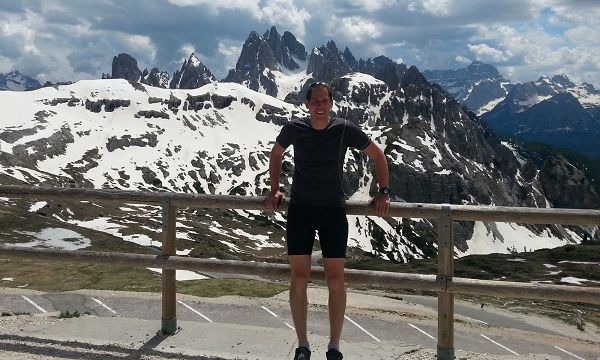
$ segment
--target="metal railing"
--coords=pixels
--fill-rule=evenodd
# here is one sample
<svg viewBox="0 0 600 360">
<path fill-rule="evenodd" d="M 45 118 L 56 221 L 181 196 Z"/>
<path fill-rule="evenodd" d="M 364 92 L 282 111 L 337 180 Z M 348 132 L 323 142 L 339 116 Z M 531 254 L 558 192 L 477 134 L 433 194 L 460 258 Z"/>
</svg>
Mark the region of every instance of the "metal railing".
<svg viewBox="0 0 600 360">
<path fill-rule="evenodd" d="M 438 224 L 438 275 L 426 275 L 347 269 L 344 276 L 347 281 L 357 283 L 387 283 L 400 288 L 438 291 L 438 338 L 437 353 L 440 360 L 454 359 L 454 293 L 540 299 L 600 304 L 600 288 L 560 285 L 482 280 L 454 277 L 454 265 L 453 223 L 458 220 L 478 221 L 511 222 L 533 224 L 600 225 L 600 210 L 563 209 L 404 203 L 391 203 L 389 217 L 408 217 L 434 219 Z M 137 267 L 162 267 L 162 310 L 161 331 L 165 334 L 174 334 L 177 329 L 175 271 L 179 269 L 258 275 L 290 275 L 289 265 L 225 260 L 193 258 L 176 256 L 176 213 L 178 208 L 206 208 L 264 210 L 264 197 L 213 195 L 63 188 L 0 185 L 0 196 L 54 200 L 98 200 L 103 201 L 160 204 L 162 208 L 162 255 L 153 255 L 29 248 L 1 245 L 0 254 L 21 257 L 41 257 L 48 260 L 88 263 L 109 263 Z M 374 215 L 374 210 L 365 202 L 351 202 L 347 202 L 347 214 L 352 215 Z M 324 280 L 323 267 L 314 267 L 310 276 Z M 281 210 L 287 210 L 287 204 L 283 204 Z"/>
</svg>

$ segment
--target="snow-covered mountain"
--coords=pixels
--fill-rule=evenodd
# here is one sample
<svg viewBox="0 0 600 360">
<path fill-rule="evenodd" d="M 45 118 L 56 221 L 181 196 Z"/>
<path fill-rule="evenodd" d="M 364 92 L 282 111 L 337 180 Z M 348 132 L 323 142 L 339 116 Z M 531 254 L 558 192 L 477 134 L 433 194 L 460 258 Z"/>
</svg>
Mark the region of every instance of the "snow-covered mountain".
<svg viewBox="0 0 600 360">
<path fill-rule="evenodd" d="M 581 172 L 559 155 L 540 158 L 499 140 L 449 94 L 430 82 L 413 66 L 409 68 L 384 56 L 357 61 L 347 47 L 342 53 L 333 41 L 307 52 L 289 31 L 280 36 L 274 27 L 261 36 L 253 31 L 244 45 L 240 58 L 225 82 L 216 82 L 209 71 L 193 53 L 170 83 L 172 89 L 165 89 L 169 75 L 156 69 L 141 72 L 132 56 L 121 54 L 113 59 L 113 73 L 102 80 L 81 81 L 71 85 L 50 87 L 26 93 L 6 92 L 0 95 L 0 182 L 22 183 L 196 193 L 260 195 L 269 190 L 268 161 L 271 148 L 281 126 L 293 118 L 307 116 L 302 93 L 310 81 L 330 81 L 334 90 L 334 113 L 358 124 L 384 150 L 389 162 L 393 199 L 413 202 L 547 207 L 600 208 L 600 199 Z M 181 213 L 179 236 L 192 256 L 215 256 L 229 258 L 282 257 L 284 220 L 280 214 L 268 215 L 259 211 L 213 211 Z M 390 219 L 350 216 L 350 256 L 375 256 L 399 262 L 436 255 L 435 225 L 424 219 Z M 584 237 L 600 239 L 600 232 L 594 228 L 462 222 L 457 229 L 456 242 L 459 255 L 552 247 L 581 241 Z M 116 207 L 99 206 L 97 214 L 80 206 L 36 202 L 27 205 L 32 212 L 72 229 L 85 228 L 145 245 L 157 245 L 153 214 L 159 212 L 156 207 L 138 207 L 128 204 Z M 376 190 L 373 166 L 361 152 L 348 152 L 343 189 L 350 199 L 367 201 Z M 289 192 L 293 165 L 293 149 L 284 156 L 282 181 L 284 192 Z M 14 213 L 14 220 L 24 215 Z"/>
<path fill-rule="evenodd" d="M 514 137 L 529 141 L 544 143 L 573 150 L 590 157 L 600 158 L 596 139 L 600 133 L 600 91 L 595 89 L 590 83 L 575 84 L 564 75 L 557 75 L 550 77 L 543 76 L 536 81 L 514 84 L 500 74 L 496 68 L 491 65 L 475 61 L 464 69 L 427 71 L 423 72 L 429 81 L 436 83 L 476 114 L 493 129 L 503 135 Z"/>
<path fill-rule="evenodd" d="M 572 82 L 564 75 L 559 75 L 551 78 L 542 77 L 536 81 L 515 85 L 505 98 L 490 111 L 482 114 L 482 120 L 495 130 L 504 135 L 513 136 L 530 141 L 544 143 L 573 150 L 591 157 L 600 158 L 600 151 L 597 140 L 600 136 L 600 92 L 589 84 L 576 84 Z"/>
<path fill-rule="evenodd" d="M 28 76 L 21 74 L 19 71 L 15 70 L 4 74 L 0 72 L 0 91 L 21 91 L 34 90 L 42 87 L 38 80 L 32 78 Z"/>
<path fill-rule="evenodd" d="M 497 104 L 505 98 L 514 85 L 508 79 L 501 75 L 494 66 L 477 61 L 473 61 L 468 67 L 452 70 L 427 70 L 422 73 L 430 82 L 437 84 L 476 114 L 480 115 L 491 110 Z"/>
<path fill-rule="evenodd" d="M 45 88 L 25 93 L 7 92 L 0 95 L 0 178 L 3 182 L 146 190 L 164 190 L 200 193 L 259 195 L 268 190 L 268 157 L 274 140 L 282 125 L 293 117 L 306 116 L 305 109 L 235 83 L 212 83 L 193 90 L 162 89 L 123 79 L 82 81 L 66 86 Z M 412 67 L 396 90 L 367 74 L 351 73 L 333 81 L 336 104 L 333 111 L 357 123 L 384 149 L 390 165 L 392 189 L 395 197 L 415 202 L 548 206 L 562 195 L 547 192 L 554 184 L 551 176 L 543 180 L 549 169 L 572 166 L 562 159 L 554 159 L 558 164 L 545 170 L 532 162 L 515 157 L 517 150 L 499 142 L 463 111 L 457 102 L 426 82 L 416 69 Z M 279 257 L 283 254 L 283 218 L 278 214 L 267 216 L 257 211 L 227 211 L 199 218 L 196 212 L 182 214 L 180 237 L 195 256 Z M 399 261 L 433 256 L 436 251 L 435 229 L 431 221 L 350 216 L 350 244 L 352 257 L 364 252 L 387 259 Z M 559 226 L 541 227 L 476 222 L 460 224 L 457 233 L 457 247 L 460 254 L 506 252 L 512 249 L 552 247 L 582 240 L 582 236 L 600 237 L 598 230 Z M 155 245 L 152 215 L 159 210 L 152 207 L 140 208 L 125 204 L 110 211 L 100 207 L 98 215 L 79 215 L 73 206 L 32 203 L 31 210 L 51 216 L 54 222 L 103 232 L 146 245 Z M 361 152 L 348 153 L 344 191 L 352 199 L 367 201 L 376 188 L 372 166 Z M 590 206 L 598 206 L 600 200 L 583 177 L 571 183 L 567 172 L 564 188 L 583 195 Z M 283 165 L 282 187 L 288 192 L 293 170 L 292 151 L 286 153 Z M 569 207 L 583 207 L 586 203 L 567 198 Z M 141 217 L 150 222 L 138 227 Z"/>
</svg>

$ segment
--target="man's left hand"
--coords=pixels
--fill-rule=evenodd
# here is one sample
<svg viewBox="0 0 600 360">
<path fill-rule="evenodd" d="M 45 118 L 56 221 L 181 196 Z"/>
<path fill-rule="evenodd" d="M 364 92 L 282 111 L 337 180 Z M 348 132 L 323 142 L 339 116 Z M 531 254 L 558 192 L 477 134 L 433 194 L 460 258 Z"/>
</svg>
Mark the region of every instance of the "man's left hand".
<svg viewBox="0 0 600 360">
<path fill-rule="evenodd" d="M 377 194 L 371 201 L 369 205 L 374 207 L 377 216 L 384 216 L 388 213 L 390 204 L 390 200 L 389 195 L 383 194 Z"/>
</svg>

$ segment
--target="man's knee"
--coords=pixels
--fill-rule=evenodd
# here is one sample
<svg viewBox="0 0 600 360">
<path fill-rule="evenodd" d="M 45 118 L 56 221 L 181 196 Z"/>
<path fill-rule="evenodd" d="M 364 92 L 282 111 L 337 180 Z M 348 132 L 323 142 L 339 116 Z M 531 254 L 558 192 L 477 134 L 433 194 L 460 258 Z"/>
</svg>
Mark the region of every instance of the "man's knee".
<svg viewBox="0 0 600 360">
<path fill-rule="evenodd" d="M 304 282 L 308 282 L 308 281 L 310 277 L 310 269 L 300 268 L 302 269 L 292 269 L 291 276 L 292 281 Z"/>
<path fill-rule="evenodd" d="M 343 289 L 345 287 L 344 280 L 344 268 L 343 261 L 330 261 L 325 268 L 325 275 L 328 287 L 331 290 Z"/>
<path fill-rule="evenodd" d="M 310 256 L 290 256 L 290 263 L 291 275 L 292 281 L 300 281 L 307 282 L 310 276 L 311 266 L 310 260 Z"/>
</svg>

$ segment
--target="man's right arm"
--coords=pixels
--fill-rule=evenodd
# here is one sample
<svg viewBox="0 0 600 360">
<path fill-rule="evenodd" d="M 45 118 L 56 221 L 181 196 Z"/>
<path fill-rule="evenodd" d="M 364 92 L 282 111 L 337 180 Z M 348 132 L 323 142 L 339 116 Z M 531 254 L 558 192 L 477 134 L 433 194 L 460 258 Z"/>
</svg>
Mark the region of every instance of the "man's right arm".
<svg viewBox="0 0 600 360">
<path fill-rule="evenodd" d="M 276 142 L 273 147 L 270 156 L 269 168 L 270 182 L 271 189 L 265 200 L 266 205 L 267 209 L 272 210 L 277 210 L 279 204 L 283 199 L 284 195 L 279 190 L 279 183 L 282 166 L 282 162 L 283 154 L 286 149 Z"/>
</svg>

